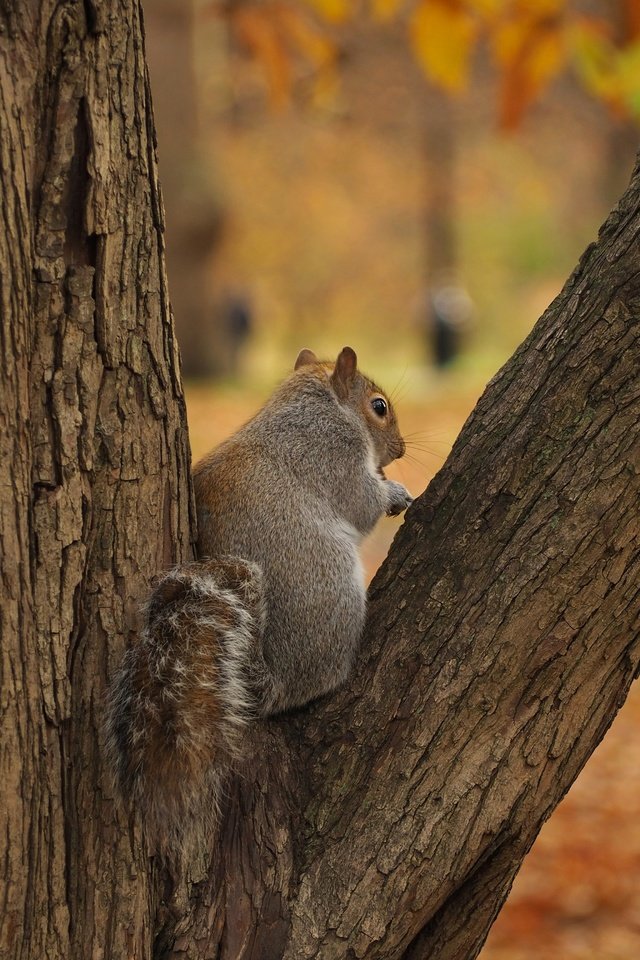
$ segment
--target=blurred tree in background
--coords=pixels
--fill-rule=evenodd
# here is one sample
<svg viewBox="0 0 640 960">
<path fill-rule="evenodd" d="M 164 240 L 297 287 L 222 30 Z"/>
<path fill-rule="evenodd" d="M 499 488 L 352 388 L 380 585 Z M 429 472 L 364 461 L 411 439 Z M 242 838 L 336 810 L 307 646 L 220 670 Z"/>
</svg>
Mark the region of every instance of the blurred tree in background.
<svg viewBox="0 0 640 960">
<path fill-rule="evenodd" d="M 154 113 L 162 159 L 161 177 L 167 222 L 167 260 L 172 280 L 171 301 L 180 336 L 182 360 L 185 373 L 194 376 L 224 373 L 225 346 L 223 330 L 216 316 L 217 303 L 214 282 L 214 264 L 224 225 L 224 200 L 219 191 L 212 154 L 203 136 L 201 117 L 201 91 L 195 63 L 195 0 L 149 0 L 145 4 L 145 20 L 149 66 L 154 90 Z"/>
</svg>

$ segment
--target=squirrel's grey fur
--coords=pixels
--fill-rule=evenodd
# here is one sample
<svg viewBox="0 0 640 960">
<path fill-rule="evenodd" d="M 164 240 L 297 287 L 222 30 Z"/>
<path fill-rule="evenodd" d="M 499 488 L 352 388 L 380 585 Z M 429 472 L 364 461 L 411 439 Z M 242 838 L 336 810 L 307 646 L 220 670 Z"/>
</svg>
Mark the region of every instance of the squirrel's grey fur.
<svg viewBox="0 0 640 960">
<path fill-rule="evenodd" d="M 251 421 L 198 464 L 194 471 L 201 561 L 175 568 L 158 580 L 145 609 L 144 626 L 138 641 L 128 652 L 108 695 L 107 728 L 109 749 L 123 790 L 142 807 L 148 831 L 165 853 L 184 849 L 189 838 L 200 837 L 215 818 L 224 774 L 240 753 L 242 727 L 251 719 L 302 705 L 338 687 L 349 674 L 364 625 L 366 590 L 357 546 L 382 515 L 402 512 L 412 500 L 402 485 L 384 478 L 382 468 L 405 451 L 391 404 L 377 386 L 357 371 L 354 351 L 345 347 L 335 364 L 319 363 L 310 351 L 301 351 L 295 370 Z M 386 410 L 384 417 L 371 408 L 382 399 Z"/>
</svg>

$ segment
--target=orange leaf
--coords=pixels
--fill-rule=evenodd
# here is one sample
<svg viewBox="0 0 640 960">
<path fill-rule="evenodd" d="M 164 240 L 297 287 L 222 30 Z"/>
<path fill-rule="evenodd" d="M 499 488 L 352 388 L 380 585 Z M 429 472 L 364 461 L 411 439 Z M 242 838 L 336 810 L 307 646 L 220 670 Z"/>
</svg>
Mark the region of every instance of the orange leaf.
<svg viewBox="0 0 640 960">
<path fill-rule="evenodd" d="M 500 125 L 503 129 L 514 129 L 519 123 L 525 110 L 552 78 L 559 73 L 567 58 L 567 42 L 563 23 L 560 18 L 547 16 L 543 18 L 532 17 L 526 13 L 501 25 L 494 35 L 494 48 L 497 60 L 502 66 Z"/>
<path fill-rule="evenodd" d="M 625 39 L 633 41 L 640 39 L 640 5 L 637 0 L 624 0 Z"/>
<path fill-rule="evenodd" d="M 231 20 L 232 25 L 238 38 L 262 67 L 266 78 L 272 103 L 276 106 L 282 106 L 289 100 L 291 88 L 291 68 L 286 48 L 278 28 L 278 18 L 273 16 L 273 9 L 247 6 L 235 8 Z"/>
<path fill-rule="evenodd" d="M 403 5 L 403 0 L 369 0 L 372 15 L 374 20 L 381 22 L 387 22 L 392 19 Z"/>
</svg>

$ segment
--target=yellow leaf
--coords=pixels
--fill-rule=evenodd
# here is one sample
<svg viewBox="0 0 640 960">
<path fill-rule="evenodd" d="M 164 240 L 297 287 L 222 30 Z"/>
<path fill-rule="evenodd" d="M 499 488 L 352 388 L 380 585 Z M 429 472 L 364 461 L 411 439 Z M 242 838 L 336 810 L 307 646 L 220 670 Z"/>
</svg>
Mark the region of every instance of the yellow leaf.
<svg viewBox="0 0 640 960">
<path fill-rule="evenodd" d="M 336 47 L 329 37 L 323 32 L 321 28 L 311 23 L 309 17 L 301 13 L 298 9 L 282 4 L 279 7 L 279 18 L 282 29 L 294 47 L 315 66 L 322 66 L 335 59 Z"/>
<path fill-rule="evenodd" d="M 560 15 L 561 11 L 554 11 L 544 8 L 538 4 L 526 4 L 521 1 L 509 14 L 497 24 L 492 32 L 492 42 L 496 60 L 501 64 L 506 65 L 529 55 L 531 51 L 547 37 L 560 38 L 564 32 L 564 21 Z M 554 5 L 558 6 L 558 0 L 552 0 Z"/>
<path fill-rule="evenodd" d="M 455 0 L 422 0 L 410 20 L 410 34 L 416 56 L 426 74 L 436 83 L 453 92 L 459 92 L 466 86 L 471 55 L 477 34 L 477 21 L 462 3 Z"/>
<path fill-rule="evenodd" d="M 387 22 L 392 19 L 404 4 L 404 0 L 370 0 L 370 8 L 373 19 L 379 22 Z"/>
<path fill-rule="evenodd" d="M 622 95 L 627 106 L 637 114 L 640 103 L 640 42 L 637 41 L 628 45 L 617 54 L 617 65 Z"/>
<path fill-rule="evenodd" d="M 528 25 L 526 21 L 516 19 L 512 19 L 497 25 L 492 38 L 495 57 L 498 63 L 505 65 L 512 63 L 523 45 Z"/>
<path fill-rule="evenodd" d="M 326 108 L 335 103 L 340 87 L 340 75 L 333 61 L 332 61 L 318 71 L 313 83 L 312 92 L 312 101 L 316 107 Z"/>
<path fill-rule="evenodd" d="M 483 19 L 492 20 L 498 15 L 504 12 L 505 4 L 505 0 L 467 0 L 466 4 L 468 8 L 477 14 Z"/>
<path fill-rule="evenodd" d="M 577 69 L 585 87 L 601 100 L 616 101 L 619 97 L 619 85 L 614 64 L 615 56 L 615 47 L 600 24 L 585 18 L 576 22 L 570 32 L 570 41 Z"/>
<path fill-rule="evenodd" d="M 537 92 L 559 73 L 566 60 L 566 45 L 564 33 L 561 29 L 549 28 L 538 32 L 527 53 L 526 62 L 526 68 L 532 88 Z"/>
<path fill-rule="evenodd" d="M 347 20 L 351 15 L 355 0 L 306 0 L 304 1 L 326 20 L 336 23 L 341 23 Z"/>
<path fill-rule="evenodd" d="M 516 4 L 516 8 L 524 15 L 528 15 L 540 21 L 556 16 L 562 13 L 567 6 L 567 0 L 520 0 Z"/>
</svg>

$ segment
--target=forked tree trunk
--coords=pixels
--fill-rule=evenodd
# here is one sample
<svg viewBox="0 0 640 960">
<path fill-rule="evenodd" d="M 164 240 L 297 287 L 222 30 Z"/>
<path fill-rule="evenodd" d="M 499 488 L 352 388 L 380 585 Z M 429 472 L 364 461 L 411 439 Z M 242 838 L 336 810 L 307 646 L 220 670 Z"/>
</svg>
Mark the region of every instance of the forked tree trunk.
<svg viewBox="0 0 640 960">
<path fill-rule="evenodd" d="M 0 504 L 2 669 L 0 827 L 5 843 L 0 952 L 4 958 L 205 958 L 268 960 L 317 958 L 470 958 L 476 956 L 527 849 L 613 719 L 639 666 L 640 482 L 639 280 L 640 174 L 563 291 L 512 360 L 490 384 L 443 469 L 411 511 L 374 586 L 362 658 L 348 689 L 305 711 L 254 728 L 252 759 L 232 784 L 211 863 L 193 864 L 199 882 L 170 884 L 143 851 L 137 819 L 120 812 L 103 766 L 99 730 L 104 685 L 135 630 L 135 611 L 153 572 L 190 554 L 188 456 L 183 406 L 164 279 L 162 228 L 139 11 L 136 1 L 13 3 L 3 5 L 0 38 L 0 291 L 2 310 Z"/>
</svg>

